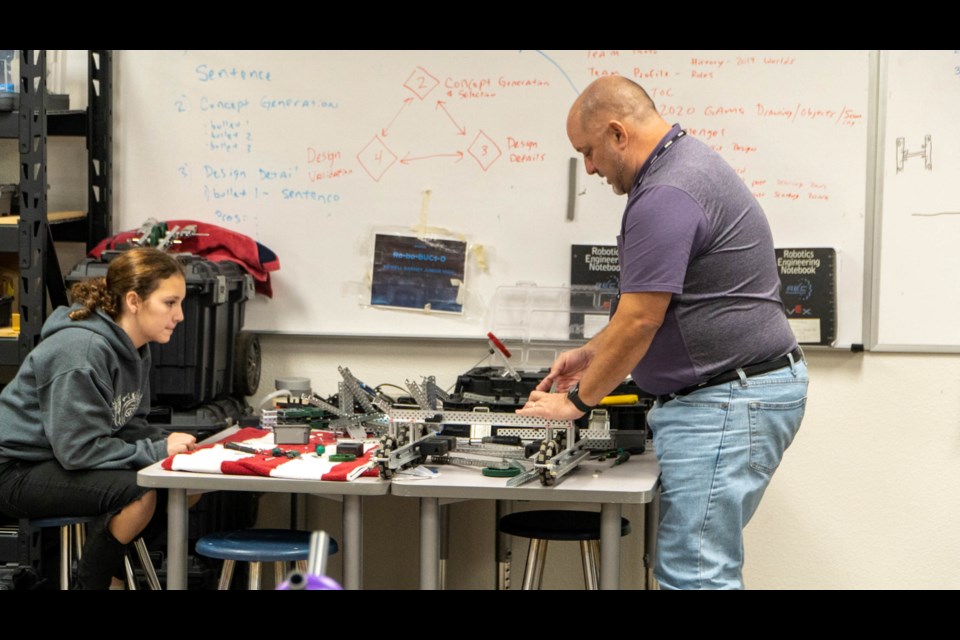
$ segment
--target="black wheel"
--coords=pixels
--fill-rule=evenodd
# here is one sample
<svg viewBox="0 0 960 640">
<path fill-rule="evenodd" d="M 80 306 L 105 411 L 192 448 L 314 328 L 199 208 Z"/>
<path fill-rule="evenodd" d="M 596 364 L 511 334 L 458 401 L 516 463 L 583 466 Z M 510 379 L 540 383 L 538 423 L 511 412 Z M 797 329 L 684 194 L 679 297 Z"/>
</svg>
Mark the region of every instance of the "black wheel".
<svg viewBox="0 0 960 640">
<path fill-rule="evenodd" d="M 256 393 L 259 385 L 261 372 L 261 348 L 257 334 L 240 331 L 237 336 L 235 345 L 233 378 L 235 395 L 251 396 Z"/>
</svg>

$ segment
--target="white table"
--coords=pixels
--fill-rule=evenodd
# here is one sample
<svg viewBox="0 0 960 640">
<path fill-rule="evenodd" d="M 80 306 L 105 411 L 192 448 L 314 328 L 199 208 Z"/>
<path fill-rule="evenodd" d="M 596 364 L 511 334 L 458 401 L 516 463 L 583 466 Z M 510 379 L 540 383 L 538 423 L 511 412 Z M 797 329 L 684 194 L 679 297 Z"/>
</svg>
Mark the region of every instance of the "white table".
<svg viewBox="0 0 960 640">
<path fill-rule="evenodd" d="M 159 462 L 138 472 L 138 485 L 146 487 L 168 489 L 168 556 L 167 589 L 186 589 L 188 522 L 187 492 L 226 491 L 243 491 L 285 493 L 315 495 L 343 499 L 343 586 L 348 589 L 360 589 L 362 581 L 362 496 L 387 495 L 390 483 L 376 478 L 363 478 L 350 482 L 298 480 L 253 476 L 227 475 L 169 471 L 162 469 Z M 214 436 L 203 443 L 215 442 L 238 430 L 235 426 Z"/>
<path fill-rule="evenodd" d="M 439 466 L 440 473 L 436 478 L 414 480 L 396 476 L 391 483 L 391 494 L 399 496 L 419 498 L 421 536 L 420 581 L 422 589 L 435 589 L 439 587 L 440 545 L 440 500 L 445 499 L 455 500 L 476 499 L 601 503 L 601 562 L 599 582 L 600 589 L 618 589 L 620 581 L 620 549 L 622 504 L 646 504 L 646 519 L 654 528 L 647 526 L 648 536 L 655 535 L 655 499 L 659 483 L 659 467 L 652 452 L 632 456 L 626 463 L 614 466 L 611 460 L 587 461 L 552 487 L 541 486 L 538 479 L 518 487 L 506 487 L 506 479 L 483 476 L 479 468 L 467 468 L 450 465 Z"/>
</svg>

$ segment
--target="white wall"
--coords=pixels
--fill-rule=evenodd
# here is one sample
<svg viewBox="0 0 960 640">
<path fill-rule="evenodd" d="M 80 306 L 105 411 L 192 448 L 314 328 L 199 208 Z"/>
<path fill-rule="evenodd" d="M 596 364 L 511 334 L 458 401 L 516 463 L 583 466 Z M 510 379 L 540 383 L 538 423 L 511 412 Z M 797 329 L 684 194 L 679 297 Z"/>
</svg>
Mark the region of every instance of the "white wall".
<svg viewBox="0 0 960 640">
<path fill-rule="evenodd" d="M 960 527 L 960 509 L 955 506 L 960 487 L 960 357 L 954 355 L 886 354 L 815 351 L 808 354 L 811 375 L 810 398 L 804 423 L 746 534 L 746 584 L 752 588 L 960 588 L 960 546 L 955 539 Z M 484 354 L 482 343 L 335 339 L 265 336 L 262 394 L 272 389 L 272 380 L 279 375 L 309 376 L 319 394 L 333 393 L 338 378 L 337 365 L 345 365 L 371 385 L 434 374 L 440 384 L 450 384 Z M 417 505 L 398 499 L 371 500 L 365 511 L 365 586 L 380 588 L 415 588 L 418 557 Z M 454 504 L 448 584 L 462 588 L 493 587 L 493 506 L 488 502 Z M 556 546 L 549 557 L 545 583 L 553 588 L 582 588 L 577 546 Z M 339 507 L 330 501 L 310 499 L 308 525 L 339 533 Z M 626 538 L 623 554 L 623 586 L 637 587 L 641 581 L 639 541 Z M 635 532 L 642 526 L 642 509 L 630 507 L 623 514 L 633 521 Z M 515 545 L 515 570 L 521 571 L 526 546 Z"/>
<path fill-rule="evenodd" d="M 957 588 L 960 584 L 960 556 L 956 533 L 960 524 L 960 510 L 956 505 L 960 482 L 960 359 L 955 355 L 818 353 L 812 354 L 810 401 L 803 428 L 780 469 L 754 522 L 747 528 L 747 582 L 753 587 L 854 588 Z"/>
</svg>

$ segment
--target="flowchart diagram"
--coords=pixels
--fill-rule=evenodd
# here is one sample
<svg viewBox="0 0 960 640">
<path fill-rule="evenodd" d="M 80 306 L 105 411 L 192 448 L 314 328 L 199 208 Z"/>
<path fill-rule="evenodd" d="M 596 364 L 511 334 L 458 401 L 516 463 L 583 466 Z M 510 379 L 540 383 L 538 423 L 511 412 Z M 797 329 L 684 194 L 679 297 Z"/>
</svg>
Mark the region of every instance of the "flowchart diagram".
<svg viewBox="0 0 960 640">
<path fill-rule="evenodd" d="M 461 123 L 442 97 L 432 97 L 441 93 L 436 91 L 441 84 L 439 79 L 423 67 L 417 66 L 404 81 L 403 87 L 413 95 L 402 100 L 398 109 L 390 120 L 357 154 L 358 163 L 374 181 L 379 181 L 385 173 L 397 164 L 408 165 L 425 161 L 444 159 L 451 162 L 460 162 L 468 155 L 485 172 L 503 155 L 499 145 L 480 128 L 470 137 L 466 124 Z M 396 129 L 404 127 L 409 111 L 433 110 L 434 126 L 450 149 L 431 152 L 418 149 L 394 149 L 390 134 Z M 443 136 L 445 130 L 449 135 Z"/>
</svg>

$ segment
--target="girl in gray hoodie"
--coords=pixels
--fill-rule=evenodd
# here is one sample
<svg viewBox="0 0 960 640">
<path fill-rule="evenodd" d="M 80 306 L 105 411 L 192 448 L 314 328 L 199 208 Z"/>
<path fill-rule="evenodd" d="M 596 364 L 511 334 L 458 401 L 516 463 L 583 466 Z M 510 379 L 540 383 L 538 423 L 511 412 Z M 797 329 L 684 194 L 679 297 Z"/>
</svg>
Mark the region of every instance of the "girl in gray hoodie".
<svg viewBox="0 0 960 640">
<path fill-rule="evenodd" d="M 42 327 L 42 342 L 27 355 L 14 380 L 0 392 L 0 510 L 19 519 L 64 516 L 101 516 L 89 530 L 78 569 L 77 586 L 88 589 L 107 589 L 121 564 L 125 548 L 149 523 L 156 508 L 156 492 L 137 486 L 136 471 L 173 454 L 194 449 L 195 437 L 184 433 L 165 434 L 148 422 L 150 355 L 149 342 L 168 343 L 177 324 L 183 320 L 181 305 L 186 293 L 184 271 L 175 258 L 156 249 L 138 248 L 122 253 L 111 262 L 106 277 L 78 283 L 71 292 L 75 305 L 56 309 Z"/>
</svg>

